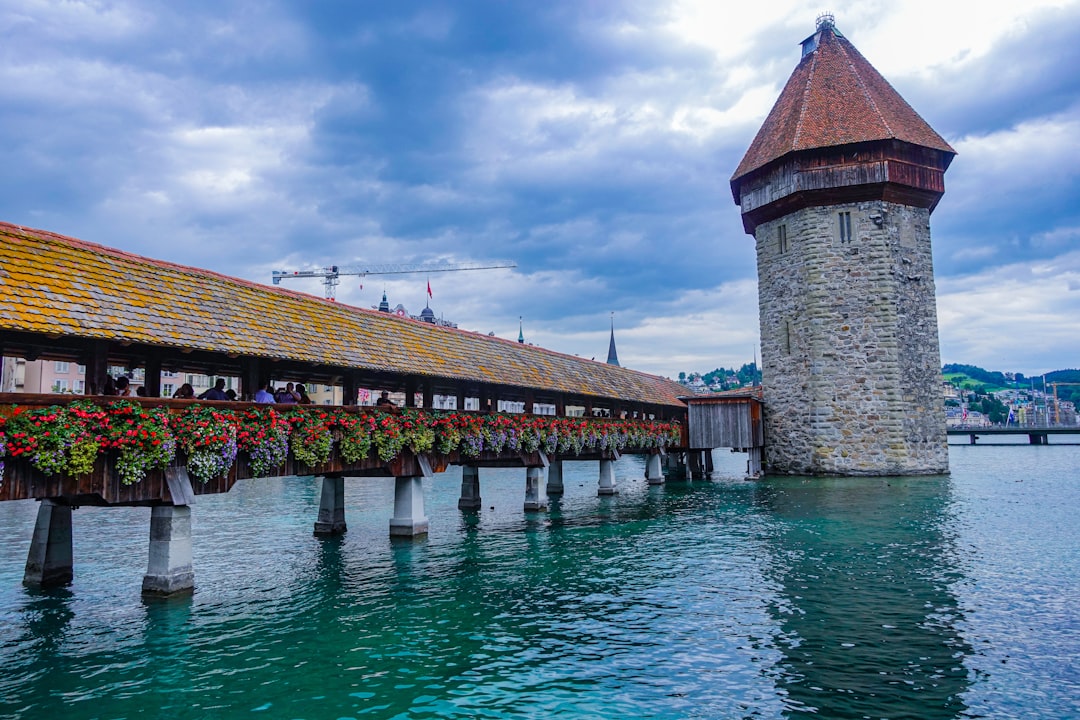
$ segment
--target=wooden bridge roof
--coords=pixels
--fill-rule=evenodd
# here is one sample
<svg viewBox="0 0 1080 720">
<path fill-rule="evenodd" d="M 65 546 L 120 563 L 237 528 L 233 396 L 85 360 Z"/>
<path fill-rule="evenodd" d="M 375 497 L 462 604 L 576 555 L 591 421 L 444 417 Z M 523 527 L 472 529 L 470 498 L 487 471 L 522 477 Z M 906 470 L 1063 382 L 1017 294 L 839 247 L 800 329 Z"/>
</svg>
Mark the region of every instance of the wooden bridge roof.
<svg viewBox="0 0 1080 720">
<path fill-rule="evenodd" d="M 200 269 L 151 259 L 53 233 L 0 223 L 0 330 L 21 331 L 52 338 L 82 338 L 215 353 L 360 370 L 508 386 L 581 396 L 620 399 L 655 405 L 685 407 L 678 397 L 686 389 L 664 378 L 493 337 L 336 303 L 295 291 L 263 285 Z"/>
</svg>

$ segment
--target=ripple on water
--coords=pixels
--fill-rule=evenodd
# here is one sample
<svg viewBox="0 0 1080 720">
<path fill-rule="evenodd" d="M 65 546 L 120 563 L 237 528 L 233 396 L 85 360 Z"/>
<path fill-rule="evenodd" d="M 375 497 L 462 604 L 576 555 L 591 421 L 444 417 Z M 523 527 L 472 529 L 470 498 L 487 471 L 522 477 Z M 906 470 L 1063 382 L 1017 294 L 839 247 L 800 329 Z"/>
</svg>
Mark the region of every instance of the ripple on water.
<svg viewBox="0 0 1080 720">
<path fill-rule="evenodd" d="M 310 533 L 318 502 L 318 483 L 301 478 L 241 482 L 230 495 L 201 497 L 192 514 L 197 591 L 190 597 L 144 603 L 137 595 L 146 557 L 147 510 L 81 508 L 75 515 L 76 582 L 67 590 L 39 593 L 19 587 L 35 504 L 0 504 L 0 716 L 223 718 L 255 712 L 271 717 L 778 717 L 811 710 L 824 717 L 1066 716 L 1077 710 L 1078 557 L 1076 449 L 1057 448 L 1044 474 L 1015 475 L 1026 466 L 1025 446 L 987 455 L 954 451 L 952 478 L 854 481 L 779 479 L 753 484 L 737 479 L 741 456 L 717 453 L 725 475 L 714 481 L 646 487 L 638 459 L 620 460 L 620 496 L 597 499 L 595 464 L 568 463 L 565 498 L 553 499 L 549 513 L 521 513 L 525 478 L 520 471 L 482 471 L 483 512 L 463 515 L 456 508 L 460 474 L 439 478 L 426 492 L 432 532 L 422 541 L 391 542 L 386 535 L 394 493 L 391 479 L 347 480 L 349 532 L 341 539 L 315 540 Z"/>
</svg>

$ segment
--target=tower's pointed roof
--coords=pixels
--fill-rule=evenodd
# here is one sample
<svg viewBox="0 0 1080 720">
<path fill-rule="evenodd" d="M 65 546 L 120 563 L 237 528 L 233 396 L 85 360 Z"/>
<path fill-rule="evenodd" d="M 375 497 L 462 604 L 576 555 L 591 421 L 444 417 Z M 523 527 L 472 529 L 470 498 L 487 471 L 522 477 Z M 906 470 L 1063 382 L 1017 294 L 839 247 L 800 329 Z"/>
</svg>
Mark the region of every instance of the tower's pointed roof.
<svg viewBox="0 0 1080 720">
<path fill-rule="evenodd" d="M 620 366 L 617 354 L 614 336 L 613 319 L 612 319 L 610 340 L 609 343 L 609 348 L 607 360 L 607 364 L 611 365 Z"/>
<path fill-rule="evenodd" d="M 803 42 L 803 56 L 732 177 L 732 182 L 792 152 L 863 142 L 894 139 L 954 154 L 955 150 L 913 109 L 885 79 L 833 25 L 831 15 L 819 19 L 817 32 Z"/>
</svg>

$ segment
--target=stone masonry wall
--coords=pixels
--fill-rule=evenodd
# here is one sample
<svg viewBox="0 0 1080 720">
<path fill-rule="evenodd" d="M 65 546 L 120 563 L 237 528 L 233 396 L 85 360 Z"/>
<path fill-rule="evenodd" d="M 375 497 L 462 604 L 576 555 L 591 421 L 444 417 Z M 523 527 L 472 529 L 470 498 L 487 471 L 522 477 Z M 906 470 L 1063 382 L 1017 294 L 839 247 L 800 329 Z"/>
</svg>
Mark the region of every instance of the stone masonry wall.
<svg viewBox="0 0 1080 720">
<path fill-rule="evenodd" d="M 943 473 L 948 463 L 928 210 L 880 201 L 869 201 L 800 210 L 756 228 L 765 413 L 766 472 L 781 474 L 898 475 Z M 841 238 L 840 213 L 850 213 L 850 238 Z M 786 227 L 787 249 L 782 252 L 780 226 Z"/>
</svg>

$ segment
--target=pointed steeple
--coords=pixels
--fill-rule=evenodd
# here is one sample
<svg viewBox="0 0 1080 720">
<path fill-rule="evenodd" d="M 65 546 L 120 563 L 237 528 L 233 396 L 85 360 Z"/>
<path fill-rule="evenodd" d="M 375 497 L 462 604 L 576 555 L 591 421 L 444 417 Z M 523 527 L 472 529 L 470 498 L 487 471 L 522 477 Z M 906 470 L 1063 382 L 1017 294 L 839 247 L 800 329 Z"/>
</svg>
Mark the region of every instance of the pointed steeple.
<svg viewBox="0 0 1080 720">
<path fill-rule="evenodd" d="M 523 327 L 523 321 L 521 316 L 519 316 L 519 334 L 518 341 L 520 344 L 524 344 Z"/>
<path fill-rule="evenodd" d="M 378 311 L 389 313 L 390 309 L 387 297 L 386 291 L 384 290 L 381 301 L 378 307 Z"/>
<path fill-rule="evenodd" d="M 617 354 L 614 335 L 613 318 L 613 312 L 611 318 L 611 330 L 607 360 L 607 364 L 618 366 L 620 366 Z"/>
</svg>

